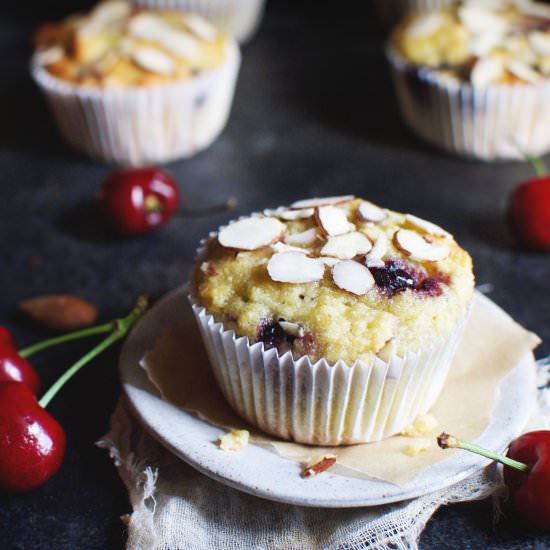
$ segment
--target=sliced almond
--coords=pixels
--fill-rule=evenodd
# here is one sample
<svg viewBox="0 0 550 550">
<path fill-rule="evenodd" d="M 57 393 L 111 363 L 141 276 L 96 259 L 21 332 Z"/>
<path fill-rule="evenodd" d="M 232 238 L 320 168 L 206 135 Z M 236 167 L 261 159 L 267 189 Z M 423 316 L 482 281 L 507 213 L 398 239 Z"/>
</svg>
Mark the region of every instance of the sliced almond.
<svg viewBox="0 0 550 550">
<path fill-rule="evenodd" d="M 172 58 L 157 49 L 149 47 L 140 47 L 133 50 L 132 57 L 133 61 L 142 68 L 150 72 L 163 75 L 168 75 L 173 73 L 176 67 L 176 65 Z"/>
<path fill-rule="evenodd" d="M 194 57 L 197 53 L 200 47 L 198 40 L 186 33 L 177 30 L 157 15 L 145 12 L 138 14 L 130 19 L 128 26 L 128 32 L 132 37 L 144 40 L 153 41 L 172 53 L 182 58 L 187 59 Z"/>
<path fill-rule="evenodd" d="M 336 285 L 343 290 L 350 292 L 356 295 L 365 295 L 375 284 L 375 280 L 367 267 L 353 260 L 344 260 L 335 265 L 332 270 L 333 280 Z"/>
<path fill-rule="evenodd" d="M 388 240 L 385 233 L 380 232 L 375 241 L 371 249 L 366 256 L 365 261 L 367 267 L 384 267 L 384 263 L 383 258 L 386 255 L 388 246 Z"/>
<path fill-rule="evenodd" d="M 526 83 L 535 85 L 544 83 L 546 79 L 529 65 L 518 60 L 510 60 L 506 65 L 506 69 L 515 76 Z"/>
<path fill-rule="evenodd" d="M 354 225 L 351 225 L 347 218 L 346 212 L 334 206 L 323 206 L 316 209 L 315 214 L 315 218 L 317 223 L 325 235 L 330 236 L 345 234 L 355 229 Z"/>
<path fill-rule="evenodd" d="M 267 269 L 270 276 L 273 281 L 289 283 L 303 283 L 316 282 L 323 278 L 325 266 L 319 259 L 307 257 L 304 253 L 292 252 L 281 252 L 273 255 L 268 262 Z"/>
<path fill-rule="evenodd" d="M 528 34 L 528 40 L 531 47 L 537 54 L 544 56 L 550 55 L 550 34 L 546 32 L 535 31 Z"/>
<path fill-rule="evenodd" d="M 192 33 L 198 37 L 204 40 L 209 41 L 214 40 L 219 33 L 215 26 L 203 18 L 193 13 L 187 13 L 185 17 L 185 23 Z"/>
<path fill-rule="evenodd" d="M 304 248 L 296 247 L 297 246 L 292 246 L 280 241 L 277 242 L 271 245 L 271 248 L 276 252 L 289 252 L 293 251 L 303 253 L 305 252 Z"/>
<path fill-rule="evenodd" d="M 319 257 L 319 261 L 320 259 L 323 263 L 324 264 L 330 267 L 332 267 L 341 261 L 340 259 L 332 257 Z"/>
<path fill-rule="evenodd" d="M 351 232 L 346 234 L 332 237 L 331 236 L 321 250 L 321 255 L 332 256 L 341 259 L 350 259 L 358 255 L 369 253 L 372 247 L 372 243 L 363 233 L 357 232 Z"/>
<path fill-rule="evenodd" d="M 470 74 L 470 81 L 473 87 L 484 87 L 497 82 L 502 78 L 505 73 L 504 63 L 501 59 L 494 57 L 486 57 L 484 58 L 480 58 L 475 64 Z"/>
<path fill-rule="evenodd" d="M 286 226 L 276 218 L 266 217 L 252 217 L 242 219 L 227 226 L 220 231 L 218 235 L 218 240 L 221 245 L 228 248 L 233 248 L 245 250 L 255 250 L 272 244 L 278 241 L 283 237 Z"/>
<path fill-rule="evenodd" d="M 132 6 L 129 2 L 122 0 L 110 0 L 112 1 L 102 2 L 95 7 L 91 13 L 91 18 L 96 22 L 108 26 L 112 25 L 124 19 L 129 16 L 132 10 Z"/>
<path fill-rule="evenodd" d="M 279 324 L 285 333 L 289 335 L 297 338 L 301 338 L 304 336 L 305 332 L 304 328 L 298 324 L 292 322 L 280 320 Z"/>
<path fill-rule="evenodd" d="M 319 474 L 327 470 L 335 464 L 337 460 L 336 456 L 332 454 L 327 454 L 314 460 L 305 467 L 301 474 L 302 477 L 306 478 L 314 476 Z"/>
<path fill-rule="evenodd" d="M 448 16 L 441 12 L 425 12 L 415 17 L 411 24 L 406 27 L 406 35 L 411 38 L 420 38 L 427 37 L 433 34 L 443 26 L 448 23 Z"/>
<path fill-rule="evenodd" d="M 285 242 L 289 244 L 308 245 L 313 243 L 317 238 L 318 233 L 316 228 L 312 228 L 299 233 L 290 234 L 285 237 Z"/>
<path fill-rule="evenodd" d="M 399 229 L 394 235 L 393 240 L 395 246 L 412 259 L 418 261 L 439 261 L 445 259 L 450 254 L 450 250 L 449 246 L 443 243 L 431 242 L 415 231 L 404 229 Z"/>
<path fill-rule="evenodd" d="M 509 24 L 506 17 L 487 7 L 474 3 L 469 3 L 459 8 L 458 15 L 460 20 L 467 30 L 474 34 L 493 33 L 503 34 L 507 31 Z"/>
<path fill-rule="evenodd" d="M 446 237 L 452 237 L 452 235 L 444 229 L 437 225 L 433 223 L 418 217 L 411 214 L 406 214 L 405 217 L 408 223 L 414 226 L 415 228 L 420 229 L 426 233 L 437 236 Z"/>
<path fill-rule="evenodd" d="M 280 217 L 286 220 L 290 221 L 300 219 L 308 218 L 314 215 L 315 211 L 314 208 L 309 208 L 305 209 L 298 210 L 284 209 L 279 215 Z"/>
<path fill-rule="evenodd" d="M 323 206 L 341 204 L 352 200 L 356 197 L 353 195 L 346 195 L 342 196 L 337 196 L 318 198 L 307 199 L 294 202 L 290 206 L 291 209 L 302 209 L 315 208 Z"/>
<path fill-rule="evenodd" d="M 360 218 L 365 221 L 372 222 L 379 222 L 385 219 L 388 215 L 387 211 L 379 207 L 372 203 L 365 201 L 360 204 L 358 208 L 358 213 Z"/>
<path fill-rule="evenodd" d="M 46 66 L 55 63 L 64 57 L 65 53 L 63 48 L 60 46 L 53 46 L 46 49 L 39 50 L 34 56 L 34 62 L 41 66 Z"/>
</svg>

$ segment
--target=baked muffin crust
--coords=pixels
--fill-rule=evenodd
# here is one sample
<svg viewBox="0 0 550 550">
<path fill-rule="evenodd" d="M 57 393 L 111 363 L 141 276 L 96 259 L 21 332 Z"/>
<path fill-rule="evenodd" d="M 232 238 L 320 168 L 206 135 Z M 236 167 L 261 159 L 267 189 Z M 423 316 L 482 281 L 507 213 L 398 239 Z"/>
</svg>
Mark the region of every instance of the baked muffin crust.
<svg viewBox="0 0 550 550">
<path fill-rule="evenodd" d="M 185 80 L 221 65 L 227 58 L 228 39 L 209 22 L 195 14 L 172 11 L 155 11 L 138 8 L 123 0 L 109 0 L 99 4 L 87 14 L 73 15 L 58 23 L 49 23 L 42 26 L 35 35 L 36 52 L 33 60 L 57 78 L 76 84 L 106 89 L 150 86 Z"/>
<path fill-rule="evenodd" d="M 350 365 L 357 360 L 370 361 L 375 354 L 381 357 L 418 350 L 438 337 L 446 338 L 456 327 L 464 315 L 473 293 L 474 282 L 471 258 L 455 241 L 452 236 L 441 228 L 418 218 L 384 209 L 358 198 L 338 197 L 296 204 L 291 207 L 264 212 L 231 225 L 207 241 L 192 277 L 192 292 L 196 300 L 227 329 L 233 329 L 238 336 L 247 336 L 250 342 L 263 341 L 266 348 L 276 347 L 280 354 L 290 349 L 295 357 L 307 354 L 313 361 L 324 357 L 331 363 L 341 359 Z M 262 238 L 251 244 L 249 236 L 255 225 L 257 235 L 265 228 Z M 277 220 L 283 227 L 281 232 L 272 220 Z M 239 246 L 246 241 L 247 250 Z"/>
</svg>

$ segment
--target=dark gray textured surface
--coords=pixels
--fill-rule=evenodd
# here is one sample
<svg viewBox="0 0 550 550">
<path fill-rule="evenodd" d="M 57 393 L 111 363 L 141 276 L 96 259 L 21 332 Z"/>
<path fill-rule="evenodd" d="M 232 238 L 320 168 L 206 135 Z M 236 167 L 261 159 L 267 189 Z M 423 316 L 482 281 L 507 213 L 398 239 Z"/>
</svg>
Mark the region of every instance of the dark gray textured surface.
<svg viewBox="0 0 550 550">
<path fill-rule="evenodd" d="M 337 16 L 319 3 L 273 1 L 259 37 L 245 49 L 243 67 L 231 122 L 218 143 L 192 160 L 168 166 L 180 183 L 185 206 L 209 205 L 234 195 L 238 200 L 238 211 L 208 218 L 178 218 L 155 234 L 135 240 L 115 240 L 96 222 L 89 205 L 109 167 L 74 155 L 59 141 L 42 99 L 26 74 L 28 32 L 39 19 L 75 10 L 75 3 L 56 2 L 3 6 L 0 22 L 1 81 L 0 88 L 0 254 L 3 264 L 0 274 L 0 320 L 15 332 L 22 345 L 45 335 L 17 319 L 13 308 L 20 299 L 45 292 L 71 292 L 90 299 L 100 307 L 104 320 L 127 311 L 137 294 L 146 290 L 157 298 L 185 280 L 198 239 L 231 216 L 317 194 L 357 193 L 395 209 L 413 212 L 446 226 L 474 256 L 478 282 L 495 285 L 491 297 L 528 328 L 536 330 L 546 341 L 537 352 L 540 357 L 550 351 L 548 255 L 523 252 L 515 248 L 503 218 L 507 195 L 516 183 L 532 174 L 528 166 L 520 164 L 483 165 L 451 158 L 427 148 L 410 135 L 400 122 L 382 54 L 382 34 L 373 17 L 362 16 L 351 0 L 341 3 L 342 11 Z M 87 549 L 122 548 L 125 535 L 117 516 L 130 510 L 126 495 L 105 452 L 92 444 L 106 430 L 109 416 L 119 392 L 116 369 L 116 350 L 112 349 L 76 378 L 50 408 L 66 428 L 70 442 L 62 470 L 54 479 L 32 494 L 0 498 L 0 547 L 12 549 Z M 491 503 L 485 502 L 447 507 L 436 515 L 421 538 L 421 548 L 494 549 L 549 548 L 550 537 L 526 531 L 509 517 L 493 528 Z M 87 349 L 88 343 L 79 343 L 38 356 L 34 362 L 47 386 L 64 367 Z"/>
</svg>

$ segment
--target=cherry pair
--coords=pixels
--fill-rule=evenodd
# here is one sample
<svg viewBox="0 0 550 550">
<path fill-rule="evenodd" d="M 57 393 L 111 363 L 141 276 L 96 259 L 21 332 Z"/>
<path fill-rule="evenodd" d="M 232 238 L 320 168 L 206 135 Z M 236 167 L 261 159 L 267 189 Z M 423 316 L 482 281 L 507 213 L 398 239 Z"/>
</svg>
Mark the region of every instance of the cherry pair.
<svg viewBox="0 0 550 550">
<path fill-rule="evenodd" d="M 44 409 L 61 389 L 79 370 L 113 343 L 123 337 L 147 308 L 147 298 L 141 297 L 130 314 L 126 317 L 101 326 L 70 334 L 38 344 L 20 352 L 19 357 L 23 354 L 28 355 L 46 347 L 87 335 L 110 331 L 109 335 L 68 369 L 49 389 L 38 402 L 34 391 L 38 377 L 33 368 L 27 364 L 36 377 L 29 376 L 29 371 L 16 371 L 24 374 L 18 382 L 11 378 L 0 382 L 0 489 L 12 492 L 23 492 L 36 488 L 53 476 L 60 466 L 63 458 L 66 444 L 66 436 L 62 426 Z M 0 349 L 8 355 L 15 349 L 15 345 L 8 331 L 4 329 L 0 331 Z"/>
</svg>

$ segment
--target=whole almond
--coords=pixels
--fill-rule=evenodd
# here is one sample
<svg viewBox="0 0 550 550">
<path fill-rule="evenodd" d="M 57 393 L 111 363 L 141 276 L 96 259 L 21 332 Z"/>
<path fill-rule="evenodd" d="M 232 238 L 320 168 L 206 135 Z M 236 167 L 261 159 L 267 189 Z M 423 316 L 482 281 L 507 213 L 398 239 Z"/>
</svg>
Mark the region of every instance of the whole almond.
<svg viewBox="0 0 550 550">
<path fill-rule="evenodd" d="M 98 315 L 97 308 L 89 302 L 76 296 L 58 294 L 60 295 L 44 295 L 22 301 L 18 307 L 20 311 L 33 321 L 53 330 L 60 331 L 69 331 L 92 325 L 95 321 Z"/>
</svg>

